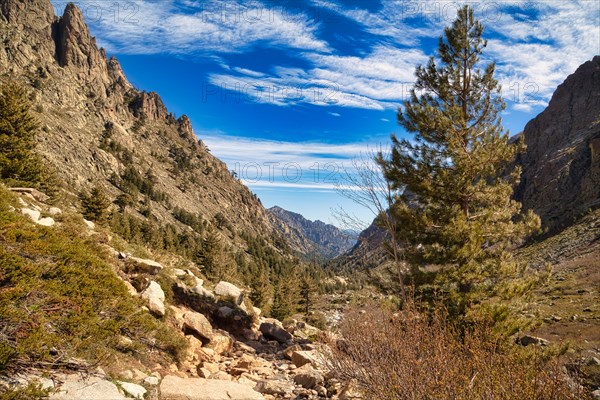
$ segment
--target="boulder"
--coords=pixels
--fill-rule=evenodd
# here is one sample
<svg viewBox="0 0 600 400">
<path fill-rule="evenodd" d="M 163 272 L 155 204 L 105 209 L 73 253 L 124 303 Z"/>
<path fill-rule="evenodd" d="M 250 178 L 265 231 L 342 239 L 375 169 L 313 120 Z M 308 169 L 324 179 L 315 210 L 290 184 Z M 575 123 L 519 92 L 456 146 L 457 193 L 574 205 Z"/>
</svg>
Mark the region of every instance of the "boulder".
<svg viewBox="0 0 600 400">
<path fill-rule="evenodd" d="M 157 386 L 159 383 L 159 378 L 155 376 L 149 376 L 143 380 L 143 383 L 149 386 Z"/>
<path fill-rule="evenodd" d="M 95 223 L 86 219 L 83 220 L 85 224 L 88 228 L 88 229 L 93 230 L 95 229 Z"/>
<path fill-rule="evenodd" d="M 22 207 L 21 212 L 23 215 L 27 215 L 32 221 L 37 222 L 39 219 L 41 214 L 40 211 L 28 208 L 23 208 Z"/>
<path fill-rule="evenodd" d="M 204 339 L 209 340 L 213 339 L 214 333 L 212 327 L 210 323 L 206 317 L 202 314 L 192 311 L 188 311 L 183 314 L 183 326 L 185 330 L 188 330 Z"/>
<path fill-rule="evenodd" d="M 53 218 L 49 217 L 43 217 L 45 218 L 41 218 L 37 221 L 34 221 L 39 225 L 49 227 L 53 226 L 55 225 L 55 221 Z"/>
<path fill-rule="evenodd" d="M 203 298 L 214 299 L 215 297 L 213 293 L 209 290 L 203 287 L 202 284 L 196 284 L 195 286 L 189 289 L 189 292 L 193 294 L 197 295 Z M 197 278 L 195 278 L 199 281 L 203 281 Z"/>
<path fill-rule="evenodd" d="M 224 334 L 218 333 L 214 333 L 207 347 L 213 349 L 217 354 L 221 354 L 227 352 L 229 352 L 232 348 L 233 343 L 232 339 L 228 336 Z"/>
<path fill-rule="evenodd" d="M 32 188 L 12 187 L 14 188 L 9 188 L 10 191 L 18 193 L 27 195 L 32 198 L 40 202 L 45 202 L 49 200 L 49 196 L 37 190 L 37 189 Z"/>
<path fill-rule="evenodd" d="M 246 385 L 230 381 L 198 378 L 192 378 L 186 379 L 168 375 L 162 381 L 160 386 L 161 396 L 161 400 L 260 400 L 265 400 L 262 395 Z"/>
<path fill-rule="evenodd" d="M 294 351 L 292 354 L 292 361 L 297 367 L 301 367 L 308 364 L 314 364 L 316 363 L 316 359 L 313 353 L 308 351 Z"/>
<path fill-rule="evenodd" d="M 135 399 L 139 399 L 140 400 L 144 399 L 145 396 L 147 391 L 144 387 L 133 383 L 127 382 L 118 382 L 119 385 L 125 393 Z"/>
<path fill-rule="evenodd" d="M 277 341 L 280 343 L 285 343 L 292 339 L 292 335 L 284 329 L 277 326 L 271 323 L 263 322 L 259 328 L 260 332 L 268 339 L 272 339 Z"/>
<path fill-rule="evenodd" d="M 289 360 L 292 360 L 292 357 L 293 353 L 298 351 L 302 351 L 302 347 L 300 345 L 296 344 L 294 344 L 294 345 L 287 347 L 283 352 L 284 357 Z"/>
<path fill-rule="evenodd" d="M 314 389 L 317 385 L 322 385 L 324 381 L 324 377 L 321 373 L 310 366 L 310 363 L 302 367 L 297 369 L 294 378 L 294 382 L 307 389 Z"/>
<path fill-rule="evenodd" d="M 50 395 L 49 400 L 79 400 L 83 399 L 90 400 L 125 400 L 126 398 L 119 390 L 115 384 L 109 381 L 96 377 L 92 377 L 85 379 L 78 375 L 68 375 L 66 381 L 59 387 L 59 391 Z"/>
<path fill-rule="evenodd" d="M 165 306 L 164 304 L 165 296 L 164 292 L 158 283 L 151 281 L 150 284 L 141 294 L 142 299 L 146 300 L 150 311 L 159 316 L 165 316 Z"/>
<path fill-rule="evenodd" d="M 60 215 L 62 214 L 62 210 L 59 208 L 55 207 L 51 207 L 48 209 L 48 213 L 52 216 Z"/>
<path fill-rule="evenodd" d="M 214 290 L 215 294 L 223 298 L 227 299 L 231 301 L 236 305 L 241 305 L 244 299 L 244 295 L 241 289 L 234 285 L 228 282 L 222 281 L 217 284 Z"/>
<path fill-rule="evenodd" d="M 269 380 L 263 380 L 258 383 L 255 388 L 259 392 L 265 394 L 279 396 L 289 396 L 293 392 L 294 386 L 290 382 L 279 380 L 267 379 Z"/>
<path fill-rule="evenodd" d="M 220 318 L 227 318 L 233 314 L 234 310 L 231 308 L 226 306 L 222 306 L 217 310 L 217 314 L 219 317 Z"/>
<path fill-rule="evenodd" d="M 153 260 L 134 257 L 129 257 L 128 259 L 135 270 L 138 272 L 146 273 L 154 275 L 160 272 L 164 267 L 159 263 Z"/>
<path fill-rule="evenodd" d="M 524 335 L 516 339 L 516 343 L 521 345 L 524 346 L 533 345 L 542 346 L 546 346 L 550 343 L 548 340 L 538 337 L 528 335 Z"/>
</svg>

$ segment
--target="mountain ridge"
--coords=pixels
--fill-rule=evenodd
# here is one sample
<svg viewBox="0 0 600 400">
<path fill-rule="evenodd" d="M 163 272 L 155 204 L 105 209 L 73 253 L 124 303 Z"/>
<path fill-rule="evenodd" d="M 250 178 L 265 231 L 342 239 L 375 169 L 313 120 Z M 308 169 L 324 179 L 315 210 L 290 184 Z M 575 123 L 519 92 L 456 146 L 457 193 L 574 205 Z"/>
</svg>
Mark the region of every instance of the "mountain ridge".
<svg viewBox="0 0 600 400">
<path fill-rule="evenodd" d="M 99 184 L 113 200 L 124 192 L 115 181 L 123 183 L 125 174 L 151 178 L 155 191 L 166 194 L 166 200 L 156 201 L 143 194 L 130 210 L 138 215 L 141 206 L 151 207 L 153 218 L 185 228 L 172 213 L 175 208 L 197 216 L 210 224 L 225 227 L 223 238 L 236 247 L 242 245 L 235 232 L 246 232 L 268 238 L 275 232 L 260 201 L 250 190 L 231 175 L 225 163 L 213 156 L 195 134 L 186 114 L 177 118 L 167 110 L 159 95 L 138 90 L 127 79 L 117 59 L 106 55 L 104 49 L 98 47 L 85 22 L 81 9 L 69 2 L 61 16 L 56 16 L 49 0 L 33 0 L 29 2 L 4 0 L 0 4 L 0 35 L 6 44 L 0 51 L 1 79 L 18 81 L 30 87 L 34 113 L 41 126 L 38 150 L 45 160 L 56 169 L 63 180 L 69 197 Z M 215 222 L 223 217 L 227 220 L 225 224 Z"/>
<path fill-rule="evenodd" d="M 353 246 L 355 241 L 345 233 L 335 226 L 319 220 L 313 221 L 309 220 L 300 214 L 286 210 L 278 206 L 267 209 L 267 213 L 272 224 L 287 240 L 292 249 L 310 259 L 329 259 L 339 255 L 345 252 Z"/>
</svg>

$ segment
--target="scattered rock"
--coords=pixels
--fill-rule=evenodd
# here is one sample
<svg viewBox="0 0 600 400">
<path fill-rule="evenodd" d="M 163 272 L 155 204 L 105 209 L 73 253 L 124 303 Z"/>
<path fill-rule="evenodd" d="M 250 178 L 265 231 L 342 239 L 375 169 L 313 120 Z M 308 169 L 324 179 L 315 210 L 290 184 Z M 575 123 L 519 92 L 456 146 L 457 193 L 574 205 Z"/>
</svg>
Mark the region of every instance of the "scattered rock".
<svg viewBox="0 0 600 400">
<path fill-rule="evenodd" d="M 548 340 L 538 337 L 528 335 L 524 335 L 523 337 L 517 338 L 515 342 L 523 346 L 534 345 L 542 346 L 546 346 L 550 343 Z"/>
<path fill-rule="evenodd" d="M 143 383 L 149 386 L 157 386 L 159 383 L 159 378 L 155 376 L 147 376 L 143 381 Z"/>
<path fill-rule="evenodd" d="M 313 368 L 309 364 L 297 369 L 294 378 L 294 382 L 298 384 L 307 389 L 313 389 L 317 386 L 323 384 L 324 380 L 323 375 L 318 371 Z"/>
<path fill-rule="evenodd" d="M 230 283 L 229 282 L 221 281 L 216 286 L 214 290 L 215 294 L 222 297 L 230 300 L 236 305 L 241 305 L 243 301 L 244 295 L 241 289 Z"/>
<path fill-rule="evenodd" d="M 111 382 L 97 377 L 92 377 L 85 379 L 78 375 L 68 375 L 66 381 L 59 387 L 59 391 L 50 395 L 49 400 L 104 400 L 108 399 L 113 400 L 125 400 L 126 398 L 119 390 L 117 386 Z"/>
<path fill-rule="evenodd" d="M 263 322 L 259 328 L 260 332 L 268 339 L 276 340 L 280 343 L 285 343 L 292 339 L 292 335 L 284 329 L 277 326 L 271 323 L 267 322 Z"/>
<path fill-rule="evenodd" d="M 302 347 L 300 345 L 296 344 L 293 345 L 288 347 L 283 351 L 283 353 L 284 357 L 289 360 L 292 360 L 292 354 L 297 351 L 302 351 Z"/>
<path fill-rule="evenodd" d="M 48 214 L 50 214 L 52 216 L 60 215 L 62 214 L 62 210 L 60 208 L 54 207 L 50 207 L 48 210 Z"/>
<path fill-rule="evenodd" d="M 37 189 L 32 188 L 12 187 L 14 188 L 9 188 L 10 191 L 15 192 L 21 194 L 25 194 L 38 201 L 43 203 L 49 200 L 49 196 L 37 190 Z"/>
<path fill-rule="evenodd" d="M 228 336 L 224 334 L 218 333 L 214 333 L 213 337 L 210 340 L 208 347 L 214 350 L 218 354 L 222 354 L 226 352 L 229 352 L 232 348 L 233 343 L 232 339 Z"/>
<path fill-rule="evenodd" d="M 292 354 L 292 361 L 297 367 L 301 367 L 307 364 L 315 364 L 316 360 L 313 353 L 306 351 L 294 351 Z"/>
<path fill-rule="evenodd" d="M 591 357 L 587 360 L 586 364 L 590 366 L 600 366 L 600 359 L 599 359 L 596 357 Z"/>
<path fill-rule="evenodd" d="M 165 308 L 164 304 L 165 296 L 164 292 L 158 283 L 152 281 L 148 287 L 142 292 L 141 297 L 148 302 L 148 308 L 155 314 L 159 316 L 165 316 Z"/>
<path fill-rule="evenodd" d="M 159 263 L 153 260 L 134 257 L 129 257 L 128 259 L 137 272 L 147 273 L 154 275 L 159 273 L 164 267 Z"/>
<path fill-rule="evenodd" d="M 85 224 L 90 230 L 94 230 L 95 228 L 95 223 L 86 219 L 83 220 Z"/>
<path fill-rule="evenodd" d="M 32 221 L 37 223 L 39 219 L 41 214 L 40 211 L 28 208 L 23 208 L 22 207 L 21 212 L 23 215 L 27 215 Z"/>
<path fill-rule="evenodd" d="M 206 317 L 202 314 L 192 311 L 186 311 L 183 316 L 184 325 L 184 329 L 189 330 L 203 338 L 207 340 L 211 340 L 213 338 L 214 334 L 212 327 L 210 323 Z"/>
<path fill-rule="evenodd" d="M 128 395 L 134 398 L 135 399 L 144 399 L 145 395 L 146 395 L 147 391 L 144 387 L 133 383 L 127 382 L 118 382 L 123 391 Z"/>
<path fill-rule="evenodd" d="M 200 367 L 198 368 L 197 369 L 197 373 L 199 377 L 207 379 L 211 376 L 211 372 L 205 368 L 201 367 Z"/>
<path fill-rule="evenodd" d="M 255 388 L 258 392 L 265 394 L 272 395 L 287 396 L 291 394 L 294 388 L 293 384 L 285 381 L 277 380 L 263 380 L 258 383 Z"/>
<path fill-rule="evenodd" d="M 204 362 L 203 364 L 202 362 L 202 368 L 204 368 L 210 372 L 211 374 L 219 372 L 219 367 L 217 364 L 208 362 Z"/>
<path fill-rule="evenodd" d="M 39 225 L 49 227 L 53 226 L 55 225 L 55 221 L 53 218 L 49 217 L 43 217 L 45 218 L 41 218 L 37 221 L 34 221 Z"/>
<path fill-rule="evenodd" d="M 226 381 L 198 378 L 193 378 L 185 379 L 169 375 L 164 378 L 160 386 L 162 400 L 260 400 L 264 400 L 263 396 L 248 386 L 238 383 Z"/>
<path fill-rule="evenodd" d="M 186 276 L 187 274 L 187 272 L 181 269 L 175 268 L 173 271 L 173 275 L 171 275 L 178 278 L 182 278 Z"/>
<path fill-rule="evenodd" d="M 232 315 L 234 310 L 232 308 L 225 306 L 223 306 L 218 309 L 217 314 L 220 318 L 227 318 Z"/>
</svg>

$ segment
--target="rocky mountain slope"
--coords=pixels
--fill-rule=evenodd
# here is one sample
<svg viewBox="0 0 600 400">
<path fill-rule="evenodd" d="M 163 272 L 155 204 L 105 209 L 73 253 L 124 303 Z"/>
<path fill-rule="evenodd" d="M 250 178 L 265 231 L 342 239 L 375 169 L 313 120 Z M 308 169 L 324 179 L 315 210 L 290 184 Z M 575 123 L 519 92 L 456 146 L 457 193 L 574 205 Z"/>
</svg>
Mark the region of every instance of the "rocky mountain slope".
<svg viewBox="0 0 600 400">
<path fill-rule="evenodd" d="M 379 227 L 373 222 L 371 225 L 359 234 L 358 239 L 354 246 L 344 254 L 330 261 L 327 266 L 336 271 L 344 271 L 348 272 L 358 269 L 368 269 L 376 267 L 386 262 L 386 253 L 383 245 L 386 239 L 386 234 L 384 230 Z"/>
<path fill-rule="evenodd" d="M 33 189 L 10 191 L 0 183 L 0 289 L 0 310 L 3 316 L 0 322 L 0 399 L 26 399 L 77 400 L 82 399 L 215 400 L 316 399 L 335 398 L 345 390 L 341 382 L 325 375 L 327 369 L 322 357 L 324 347 L 309 340 L 322 332 L 305 323 L 290 319 L 284 325 L 278 320 L 262 316 L 260 309 L 253 307 L 246 290 L 226 281 L 212 283 L 204 280 L 201 270 L 192 263 L 176 263 L 166 254 L 157 260 L 137 257 L 108 245 L 106 228 L 87 223 L 75 212 L 48 205 L 39 200 L 44 195 Z"/>
<path fill-rule="evenodd" d="M 236 234 L 242 232 L 255 236 L 270 237 L 273 231 L 260 200 L 230 174 L 225 164 L 211 154 L 201 141 L 197 139 L 187 116 L 176 117 L 167 110 L 158 94 L 142 92 L 129 83 L 116 59 L 108 58 L 104 50 L 98 48 L 85 22 L 81 11 L 73 4 L 67 5 L 62 16 L 56 18 L 50 0 L 0 0 L 0 81 L 14 80 L 29 86 L 36 117 L 41 124 L 38 149 L 48 163 L 55 168 L 68 193 L 76 195 L 83 190 L 99 184 L 112 200 L 125 192 L 137 194 L 129 210 L 138 215 L 142 208 L 151 209 L 152 218 L 161 223 L 171 223 L 186 229 L 173 215 L 175 208 L 191 214 L 206 225 L 219 226 L 229 244 L 239 245 Z"/>
<path fill-rule="evenodd" d="M 595 56 L 592 60 L 583 64 L 557 88 L 547 108 L 525 126 L 523 136 L 527 149 L 520 160 L 523 170 L 521 183 L 515 197 L 522 202 L 525 209 L 533 209 L 541 218 L 544 227 L 552 231 L 568 226 L 588 210 L 600 207 L 600 56 Z"/>
<path fill-rule="evenodd" d="M 318 220 L 316 221 L 310 221 L 299 214 L 288 211 L 276 206 L 267 210 L 269 219 L 274 227 L 286 238 L 292 249 L 310 259 L 330 259 L 344 253 L 351 248 L 355 244 L 356 240 L 336 227 Z"/>
</svg>

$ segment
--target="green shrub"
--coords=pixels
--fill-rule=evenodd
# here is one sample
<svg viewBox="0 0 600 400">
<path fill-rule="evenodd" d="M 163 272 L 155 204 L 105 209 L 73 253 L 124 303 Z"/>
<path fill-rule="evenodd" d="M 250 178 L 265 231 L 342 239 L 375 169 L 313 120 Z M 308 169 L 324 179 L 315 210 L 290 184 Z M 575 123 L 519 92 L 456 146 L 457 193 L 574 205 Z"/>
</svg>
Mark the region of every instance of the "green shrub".
<svg viewBox="0 0 600 400">
<path fill-rule="evenodd" d="M 117 277 L 108 261 L 109 256 L 103 246 L 96 242 L 95 237 L 87 235 L 84 227 L 65 218 L 60 226 L 51 228 L 42 227 L 34 224 L 24 217 L 11 211 L 9 207 L 14 198 L 8 191 L 0 187 L 0 316 L 0 361 L 2 369 L 12 371 L 35 366 L 39 364 L 60 366 L 71 357 L 79 357 L 93 362 L 104 360 L 118 349 L 118 336 L 124 335 L 137 342 L 142 349 L 139 353 L 146 353 L 149 346 L 169 351 L 175 357 L 181 353 L 183 339 L 154 319 L 149 313 L 142 311 L 140 300 L 131 297 L 122 281 Z"/>
<path fill-rule="evenodd" d="M 0 85 L 0 179 L 12 186 L 36 186 L 42 179 L 41 159 L 34 151 L 36 144 L 36 133 L 39 125 L 30 111 L 30 103 L 26 90 L 18 84 L 13 82 Z"/>
</svg>

